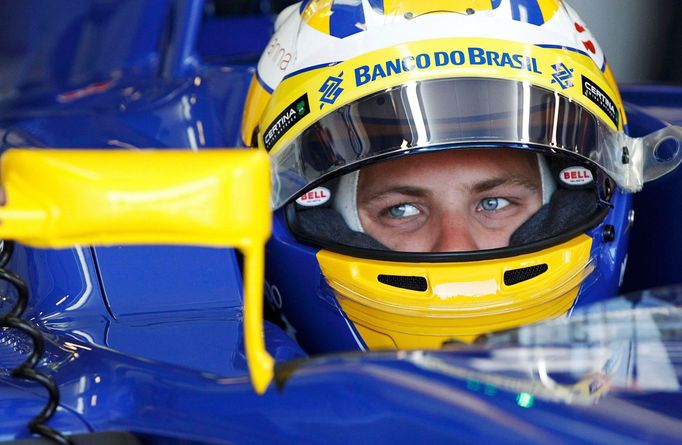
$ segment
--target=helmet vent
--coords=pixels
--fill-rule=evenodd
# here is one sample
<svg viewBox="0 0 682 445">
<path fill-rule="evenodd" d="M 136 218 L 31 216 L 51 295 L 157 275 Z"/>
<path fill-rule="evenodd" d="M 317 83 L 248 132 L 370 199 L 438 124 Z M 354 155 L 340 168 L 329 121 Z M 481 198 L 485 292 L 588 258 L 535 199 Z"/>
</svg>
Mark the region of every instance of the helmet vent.
<svg viewBox="0 0 682 445">
<path fill-rule="evenodd" d="M 377 276 L 378 281 L 384 284 L 404 289 L 423 292 L 428 289 L 427 281 L 424 277 L 414 276 L 386 275 L 381 274 Z"/>
<path fill-rule="evenodd" d="M 506 271 L 504 274 L 504 284 L 508 286 L 514 285 L 531 279 L 536 277 L 542 274 L 548 270 L 548 266 L 549 265 L 545 264 L 538 265 L 522 268 Z"/>
</svg>

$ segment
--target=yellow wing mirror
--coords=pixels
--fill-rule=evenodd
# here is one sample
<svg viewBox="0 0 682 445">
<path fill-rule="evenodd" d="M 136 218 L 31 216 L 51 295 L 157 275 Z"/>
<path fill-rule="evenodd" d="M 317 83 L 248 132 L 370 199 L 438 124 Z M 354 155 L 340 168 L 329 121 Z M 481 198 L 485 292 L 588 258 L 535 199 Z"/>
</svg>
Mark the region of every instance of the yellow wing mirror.
<svg viewBox="0 0 682 445">
<path fill-rule="evenodd" d="M 270 183 L 269 157 L 261 151 L 225 149 L 196 152 L 184 150 L 161 150 L 155 151 L 10 149 L 1 158 L 0 177 L 5 188 L 6 203 L 0 210 L 0 238 L 15 240 L 34 247 L 57 248 L 79 245 L 184 244 L 237 248 L 244 254 L 244 333 L 246 353 L 253 387 L 261 395 L 272 380 L 274 361 L 265 349 L 262 319 L 263 300 L 264 246 L 271 232 Z"/>
</svg>

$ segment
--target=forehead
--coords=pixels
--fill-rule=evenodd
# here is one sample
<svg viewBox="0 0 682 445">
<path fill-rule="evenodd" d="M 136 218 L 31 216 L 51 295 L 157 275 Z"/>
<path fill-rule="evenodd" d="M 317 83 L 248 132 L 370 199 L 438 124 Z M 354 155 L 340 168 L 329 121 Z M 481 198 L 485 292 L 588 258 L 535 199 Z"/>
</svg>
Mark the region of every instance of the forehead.
<svg viewBox="0 0 682 445">
<path fill-rule="evenodd" d="M 440 176 L 438 175 L 465 177 L 471 174 L 488 176 L 525 175 L 532 177 L 539 174 L 536 154 L 532 153 L 509 149 L 489 149 L 463 150 L 447 150 L 414 155 L 380 162 L 364 168 L 361 172 L 361 178 L 377 181 L 399 180 L 406 177 L 419 176 Z"/>
</svg>

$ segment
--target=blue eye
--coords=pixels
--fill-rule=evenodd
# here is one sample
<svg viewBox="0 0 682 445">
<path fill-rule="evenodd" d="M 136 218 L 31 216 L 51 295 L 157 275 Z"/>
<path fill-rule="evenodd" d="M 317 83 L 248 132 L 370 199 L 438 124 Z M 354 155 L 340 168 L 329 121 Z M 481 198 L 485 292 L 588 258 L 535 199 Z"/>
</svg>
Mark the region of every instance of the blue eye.
<svg viewBox="0 0 682 445">
<path fill-rule="evenodd" d="M 418 215 L 420 212 L 416 207 L 410 204 L 402 204 L 393 206 L 388 209 L 388 212 L 391 217 L 398 218 L 404 218 L 416 215 Z"/>
<path fill-rule="evenodd" d="M 490 212 L 498 211 L 508 206 L 510 203 L 507 199 L 501 198 L 486 198 L 481 200 L 478 207 L 478 210 Z"/>
</svg>

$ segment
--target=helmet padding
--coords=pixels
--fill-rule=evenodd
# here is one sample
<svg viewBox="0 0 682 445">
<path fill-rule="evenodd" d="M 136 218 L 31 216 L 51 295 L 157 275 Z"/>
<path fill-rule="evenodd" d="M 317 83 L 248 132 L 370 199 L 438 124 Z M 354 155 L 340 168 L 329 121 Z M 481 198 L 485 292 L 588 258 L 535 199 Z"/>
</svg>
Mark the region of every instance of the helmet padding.
<svg viewBox="0 0 682 445">
<path fill-rule="evenodd" d="M 341 245 L 380 250 L 389 250 L 388 248 L 370 236 L 364 233 L 350 229 L 344 219 L 338 211 L 330 208 L 321 207 L 299 211 L 296 219 L 298 232 L 302 235 L 317 240 L 330 240 Z"/>
<path fill-rule="evenodd" d="M 597 208 L 597 201 L 593 190 L 572 190 L 560 188 L 553 195 L 549 203 L 542 206 L 540 210 L 518 228 L 512 235 L 510 239 L 510 246 L 518 246 L 550 238 L 565 233 L 593 215 Z"/>
</svg>

